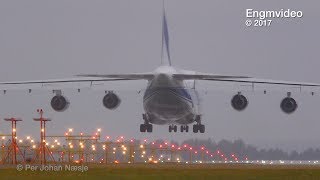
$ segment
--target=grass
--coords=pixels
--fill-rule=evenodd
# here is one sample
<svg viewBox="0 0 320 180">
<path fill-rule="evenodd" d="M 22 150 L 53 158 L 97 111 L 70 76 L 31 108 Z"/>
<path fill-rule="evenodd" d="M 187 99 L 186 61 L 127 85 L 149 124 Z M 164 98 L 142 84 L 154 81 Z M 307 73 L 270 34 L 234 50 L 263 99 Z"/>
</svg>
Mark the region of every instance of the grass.
<svg viewBox="0 0 320 180">
<path fill-rule="evenodd" d="M 17 171 L 15 167 L 0 167 L 0 179 L 5 180 L 24 179 L 28 180 L 43 179 L 72 179 L 76 180 L 89 179 L 91 180 L 96 179 L 118 179 L 116 180 L 137 179 L 142 180 L 147 179 L 164 180 L 168 179 L 173 180 L 183 179 L 198 180 L 207 179 L 228 180 L 232 179 L 243 180 L 241 179 L 250 180 L 288 180 L 295 179 L 293 180 L 320 179 L 320 166 L 271 165 L 269 165 L 229 164 L 219 164 L 205 165 L 207 164 L 195 165 L 169 164 L 141 164 L 135 165 L 125 164 L 119 164 L 117 165 L 93 165 L 89 166 L 89 170 L 85 172 L 79 172 L 61 171 L 55 172 L 33 171 L 27 170 Z"/>
</svg>

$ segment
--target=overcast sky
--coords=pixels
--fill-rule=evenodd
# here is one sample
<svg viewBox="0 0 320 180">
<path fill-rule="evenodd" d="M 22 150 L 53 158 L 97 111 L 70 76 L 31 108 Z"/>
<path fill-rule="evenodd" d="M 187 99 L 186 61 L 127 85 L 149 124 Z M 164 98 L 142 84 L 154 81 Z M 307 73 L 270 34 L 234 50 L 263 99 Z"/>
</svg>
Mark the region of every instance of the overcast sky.
<svg viewBox="0 0 320 180">
<path fill-rule="evenodd" d="M 0 81 L 11 81 L 37 79 L 66 78 L 83 73 L 119 73 L 152 71 L 160 64 L 161 42 L 162 0 L 67 0 L 44 1 L 40 0 L 14 0 L 6 1 L 2 0 L 0 4 Z M 230 99 L 238 90 L 228 85 L 222 90 L 216 83 L 206 82 L 199 82 L 203 103 L 203 122 L 206 126 L 206 134 L 181 133 L 169 134 L 167 126 L 154 126 L 154 134 L 140 134 L 138 125 L 142 122 L 142 94 L 137 94 L 138 90 L 145 88 L 146 82 L 112 83 L 95 90 L 83 89 L 80 94 L 72 88 L 63 92 L 71 102 L 69 109 L 62 113 L 54 112 L 50 107 L 50 100 L 53 95 L 49 90 L 37 90 L 29 94 L 25 91 L 8 91 L 6 95 L 0 94 L 0 118 L 11 117 L 21 117 L 24 121 L 18 124 L 18 135 L 31 135 L 37 139 L 39 135 L 39 124 L 33 122 L 32 118 L 38 116 L 35 112 L 36 108 L 43 108 L 46 115 L 54 120 L 48 125 L 48 134 L 63 134 L 70 126 L 77 132 L 86 132 L 91 133 L 97 128 L 102 128 L 104 135 L 153 139 L 158 138 L 180 140 L 191 138 L 234 139 L 240 138 L 259 147 L 278 147 L 289 150 L 302 150 L 308 147 L 320 147 L 319 131 L 320 127 L 319 110 L 320 92 L 312 97 L 306 92 L 293 94 L 299 105 L 297 112 L 289 116 L 281 112 L 279 105 L 287 90 L 271 92 L 264 95 L 259 91 L 253 92 L 249 91 L 245 92 L 249 99 L 249 106 L 245 111 L 240 113 L 233 110 L 230 105 Z M 171 0 L 166 2 L 167 17 L 169 28 L 172 64 L 180 68 L 219 74 L 245 75 L 261 78 L 301 81 L 320 83 L 319 61 L 320 23 L 319 7 L 320 2 L 316 0 L 302 1 L 297 0 L 269 1 L 244 0 L 240 1 L 192 0 Z M 303 19 L 273 19 L 271 27 L 254 28 L 245 26 L 245 12 L 247 8 L 262 10 L 271 10 L 290 9 L 303 11 Z M 122 100 L 120 107 L 114 111 L 106 110 L 101 103 L 105 89 L 117 90 Z M 8 133 L 8 123 L 0 120 L 0 133 Z"/>
</svg>

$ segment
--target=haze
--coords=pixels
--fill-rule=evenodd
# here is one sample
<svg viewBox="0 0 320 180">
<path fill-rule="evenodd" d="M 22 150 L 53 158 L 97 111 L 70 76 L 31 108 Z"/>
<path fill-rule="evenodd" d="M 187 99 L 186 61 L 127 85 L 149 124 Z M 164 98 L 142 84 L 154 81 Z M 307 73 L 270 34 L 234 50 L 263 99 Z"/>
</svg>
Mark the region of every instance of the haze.
<svg viewBox="0 0 320 180">
<path fill-rule="evenodd" d="M 77 0 L 62 1 L 18 0 L 0 1 L 0 81 L 11 81 L 37 79 L 66 78 L 83 73 L 118 73 L 151 71 L 160 64 L 161 40 L 162 1 L 158 0 L 95 0 L 91 1 Z M 72 103 L 68 110 L 62 113 L 53 112 L 49 104 L 52 94 L 50 90 L 37 90 L 29 94 L 25 91 L 8 91 L 6 95 L 0 94 L 0 118 L 20 117 L 25 120 L 18 125 L 18 136 L 25 135 L 39 136 L 39 125 L 31 120 L 37 116 L 35 109 L 43 108 L 46 116 L 54 121 L 48 124 L 48 134 L 63 134 L 70 126 L 77 132 L 92 133 L 97 128 L 102 128 L 103 134 L 113 137 L 123 135 L 128 138 L 143 138 L 152 139 L 157 138 L 179 140 L 192 138 L 233 139 L 242 138 L 245 142 L 262 147 L 278 147 L 289 150 L 302 150 L 308 147 L 319 147 L 320 141 L 318 137 L 320 124 L 319 117 L 320 92 L 313 97 L 308 93 L 293 93 L 299 104 L 298 111 L 289 116 L 281 112 L 279 105 L 287 90 L 271 92 L 264 95 L 260 92 L 248 92 L 249 106 L 244 112 L 238 113 L 230 107 L 230 99 L 238 90 L 230 88 L 214 91 L 217 85 L 210 82 L 200 82 L 196 85 L 202 87 L 204 120 L 206 126 L 206 134 L 180 133 L 168 134 L 168 126 L 154 126 L 154 134 L 140 134 L 139 125 L 142 121 L 142 95 L 137 92 L 144 88 L 146 83 L 142 81 L 132 82 L 126 83 L 112 83 L 99 90 L 84 89 L 79 93 L 74 89 L 63 92 Z M 170 35 L 171 57 L 173 65 L 181 68 L 217 74 L 247 75 L 259 78 L 277 79 L 320 83 L 319 60 L 320 25 L 318 9 L 320 2 L 315 0 L 305 1 L 290 0 L 280 1 L 259 1 L 171 0 L 165 2 Z M 245 11 L 248 8 L 264 10 L 294 9 L 303 11 L 304 16 L 300 19 L 275 19 L 271 27 L 254 28 L 245 26 Z M 111 111 L 104 108 L 101 101 L 105 90 L 116 90 L 123 102 L 117 110 Z M 0 120 L 0 133 L 8 133 L 9 124 Z"/>
</svg>

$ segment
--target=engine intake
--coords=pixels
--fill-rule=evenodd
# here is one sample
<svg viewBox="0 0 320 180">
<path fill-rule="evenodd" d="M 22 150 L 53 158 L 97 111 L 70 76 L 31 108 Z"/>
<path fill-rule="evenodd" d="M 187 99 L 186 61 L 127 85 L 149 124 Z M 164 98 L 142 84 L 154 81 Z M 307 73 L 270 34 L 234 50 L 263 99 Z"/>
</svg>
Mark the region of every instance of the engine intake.
<svg viewBox="0 0 320 180">
<path fill-rule="evenodd" d="M 292 113 L 296 110 L 298 105 L 297 104 L 295 100 L 296 99 L 294 99 L 291 97 L 287 97 L 285 98 L 284 98 L 281 102 L 280 106 L 283 112 L 287 113 L 288 114 Z"/>
<path fill-rule="evenodd" d="M 51 100 L 51 107 L 56 111 L 61 112 L 65 110 L 69 107 L 69 103 L 67 99 L 64 96 L 60 95 L 55 95 Z"/>
<path fill-rule="evenodd" d="M 109 92 L 104 96 L 103 101 L 104 108 L 105 106 L 106 108 L 111 110 L 115 109 L 120 105 L 121 101 L 119 97 L 114 93 L 113 92 Z"/>
<path fill-rule="evenodd" d="M 231 101 L 231 104 L 233 108 L 239 111 L 240 111 L 244 110 L 247 106 L 248 105 L 248 101 L 246 97 L 243 95 L 239 93 L 235 95 L 234 95 Z"/>
</svg>

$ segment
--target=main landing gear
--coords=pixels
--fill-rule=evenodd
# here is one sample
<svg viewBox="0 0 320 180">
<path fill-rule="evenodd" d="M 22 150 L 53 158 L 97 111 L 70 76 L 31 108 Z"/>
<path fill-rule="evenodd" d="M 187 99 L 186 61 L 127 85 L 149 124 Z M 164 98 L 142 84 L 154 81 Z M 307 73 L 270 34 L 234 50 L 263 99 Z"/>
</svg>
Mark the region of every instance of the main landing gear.
<svg viewBox="0 0 320 180">
<path fill-rule="evenodd" d="M 151 133 L 153 129 L 153 128 L 152 124 L 150 124 L 146 115 L 147 114 L 143 114 L 143 116 L 144 124 L 140 124 L 140 132 L 147 132 Z"/>
<path fill-rule="evenodd" d="M 150 123 L 146 114 L 143 114 L 143 116 L 144 124 L 140 124 L 140 132 L 147 132 L 151 133 L 153 131 L 153 127 Z M 193 129 L 192 129 L 194 133 L 199 133 L 197 132 L 204 133 L 205 131 L 205 125 L 201 124 L 201 119 L 200 115 L 197 115 L 195 119 L 196 123 L 197 124 L 193 125 Z M 189 126 L 187 125 L 181 125 L 180 128 L 180 132 L 189 132 Z M 170 125 L 169 128 L 169 132 L 177 132 L 178 130 L 178 129 L 177 125 Z"/>
<path fill-rule="evenodd" d="M 202 123 L 201 125 L 201 119 L 200 115 L 197 115 L 195 121 L 198 123 L 194 125 L 193 126 L 193 131 L 194 133 L 198 133 L 200 130 L 200 133 L 204 133 L 205 131 L 205 127 Z"/>
</svg>

